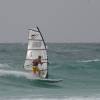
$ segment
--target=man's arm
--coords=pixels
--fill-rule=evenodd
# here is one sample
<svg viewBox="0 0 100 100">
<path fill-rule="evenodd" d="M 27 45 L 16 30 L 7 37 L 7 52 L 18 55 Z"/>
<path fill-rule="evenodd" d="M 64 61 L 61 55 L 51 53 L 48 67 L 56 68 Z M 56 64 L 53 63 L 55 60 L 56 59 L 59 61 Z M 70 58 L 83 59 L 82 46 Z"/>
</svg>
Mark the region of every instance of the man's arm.
<svg viewBox="0 0 100 100">
<path fill-rule="evenodd" d="M 43 61 L 42 63 L 40 59 L 39 62 L 42 66 L 43 63 Z"/>
</svg>

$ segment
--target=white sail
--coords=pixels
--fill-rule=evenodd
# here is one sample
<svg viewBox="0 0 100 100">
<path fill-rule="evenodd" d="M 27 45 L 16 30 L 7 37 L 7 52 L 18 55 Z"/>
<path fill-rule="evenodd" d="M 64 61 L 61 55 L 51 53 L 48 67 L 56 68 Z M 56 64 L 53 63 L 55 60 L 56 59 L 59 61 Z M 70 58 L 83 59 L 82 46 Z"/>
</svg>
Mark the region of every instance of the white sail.
<svg viewBox="0 0 100 100">
<path fill-rule="evenodd" d="M 25 70 L 32 71 L 32 62 L 33 60 L 38 58 L 38 56 L 39 56 L 43 57 L 41 58 L 41 62 L 43 62 L 42 66 L 40 67 L 41 73 L 41 77 L 46 78 L 47 76 L 47 70 L 48 72 L 47 67 L 47 58 L 48 60 L 47 55 L 47 49 L 46 44 L 40 31 L 38 27 L 34 28 L 36 29 L 29 29 L 28 40 L 28 45 L 26 57 L 24 65 Z"/>
</svg>

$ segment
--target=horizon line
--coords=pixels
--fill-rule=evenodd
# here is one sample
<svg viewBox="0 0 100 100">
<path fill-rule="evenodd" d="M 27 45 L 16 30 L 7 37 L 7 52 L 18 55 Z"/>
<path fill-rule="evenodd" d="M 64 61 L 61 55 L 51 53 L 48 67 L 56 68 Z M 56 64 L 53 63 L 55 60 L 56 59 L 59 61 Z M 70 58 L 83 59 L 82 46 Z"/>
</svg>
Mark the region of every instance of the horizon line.
<svg viewBox="0 0 100 100">
<path fill-rule="evenodd" d="M 57 44 L 62 43 L 100 43 L 100 42 L 49 42 L 51 41 L 45 43 L 59 43 Z M 0 44 L 8 44 L 6 43 L 11 44 L 15 43 L 22 44 L 20 43 L 24 44 L 27 44 L 29 42 L 0 42 Z"/>
</svg>

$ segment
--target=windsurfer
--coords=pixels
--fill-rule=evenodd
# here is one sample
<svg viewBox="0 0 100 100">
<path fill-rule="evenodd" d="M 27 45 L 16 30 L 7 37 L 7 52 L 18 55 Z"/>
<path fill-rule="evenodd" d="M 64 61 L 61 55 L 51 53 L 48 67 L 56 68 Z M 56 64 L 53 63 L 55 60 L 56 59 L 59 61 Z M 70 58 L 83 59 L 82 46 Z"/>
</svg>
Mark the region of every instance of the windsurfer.
<svg viewBox="0 0 100 100">
<path fill-rule="evenodd" d="M 32 70 L 35 75 L 37 73 L 37 71 L 40 77 L 40 70 L 38 66 L 39 64 L 42 65 L 43 63 L 41 61 L 41 56 L 38 56 L 38 58 L 33 60 L 32 64 L 33 62 L 33 65 Z"/>
</svg>

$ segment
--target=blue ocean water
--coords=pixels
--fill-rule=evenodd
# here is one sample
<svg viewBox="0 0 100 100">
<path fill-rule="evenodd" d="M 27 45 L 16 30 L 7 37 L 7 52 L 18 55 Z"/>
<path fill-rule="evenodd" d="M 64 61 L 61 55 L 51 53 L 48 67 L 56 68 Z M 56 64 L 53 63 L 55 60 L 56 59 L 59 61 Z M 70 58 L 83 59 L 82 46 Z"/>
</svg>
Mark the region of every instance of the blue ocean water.
<svg viewBox="0 0 100 100">
<path fill-rule="evenodd" d="M 98 43 L 48 43 L 48 47 L 49 71 L 49 78 L 58 78 L 63 79 L 63 81 L 58 83 L 45 83 L 37 82 L 33 80 L 30 79 L 30 75 L 24 70 L 23 66 L 26 55 L 27 44 L 19 43 L 13 43 L 11 44 L 4 43 L 0 44 L 0 100 L 100 100 L 100 44 Z"/>
</svg>

